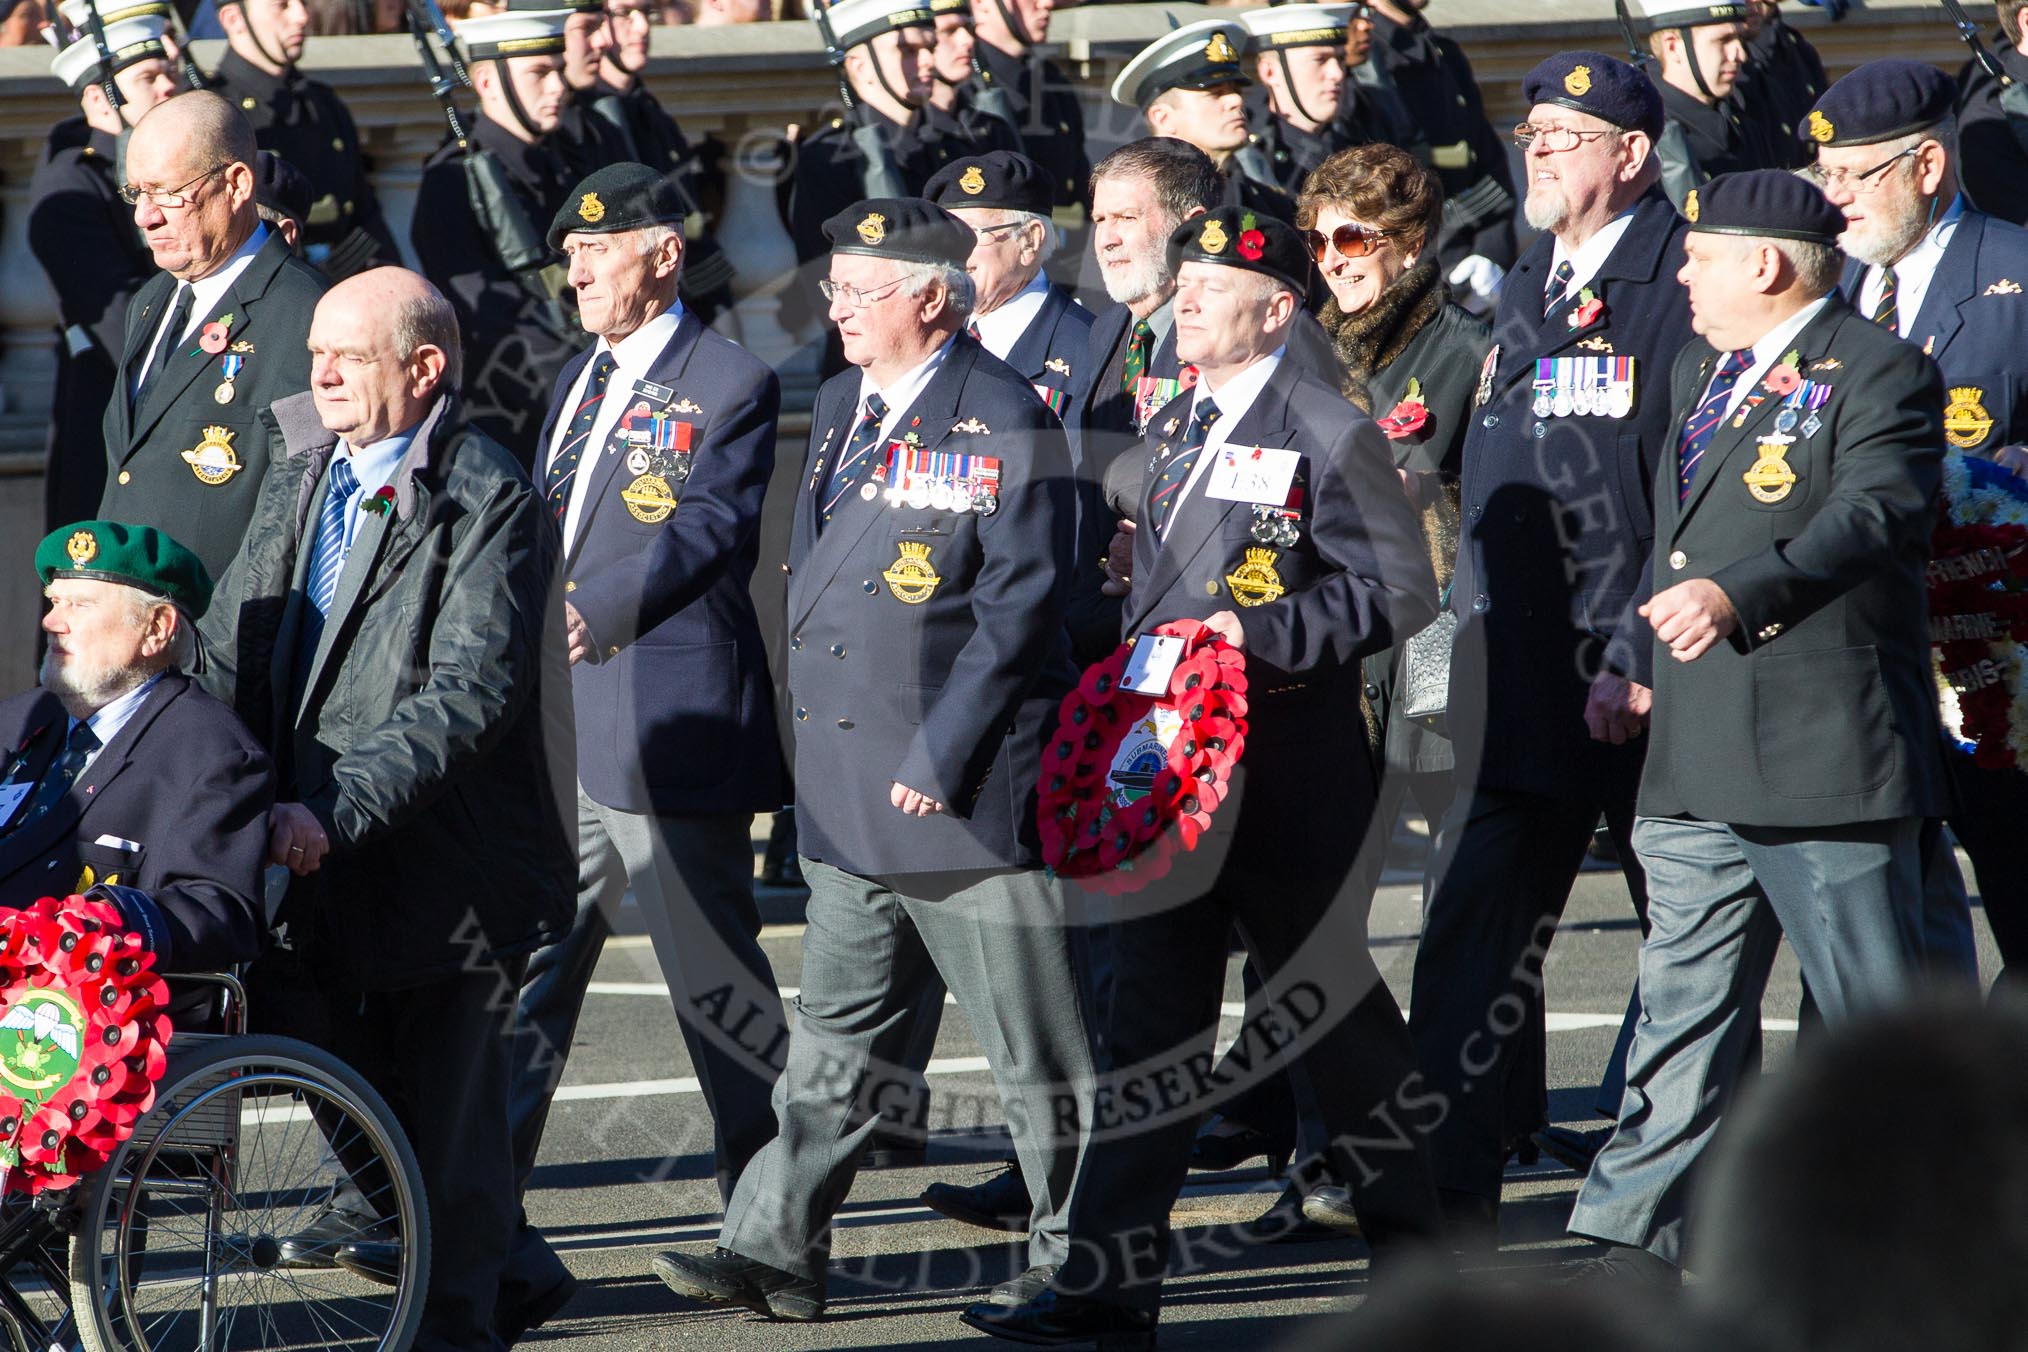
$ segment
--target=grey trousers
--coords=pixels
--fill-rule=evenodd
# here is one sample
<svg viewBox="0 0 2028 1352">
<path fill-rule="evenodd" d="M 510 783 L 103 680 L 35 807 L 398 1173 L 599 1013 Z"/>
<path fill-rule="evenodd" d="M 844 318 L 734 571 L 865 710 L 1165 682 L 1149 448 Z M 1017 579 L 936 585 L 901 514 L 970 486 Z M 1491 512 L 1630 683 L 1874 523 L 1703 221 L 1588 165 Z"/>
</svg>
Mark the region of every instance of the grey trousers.
<svg viewBox="0 0 2028 1352">
<path fill-rule="evenodd" d="M 1039 871 L 921 876 L 882 883 L 806 858 L 802 868 L 810 888 L 800 989 L 785 1069 L 772 1094 L 779 1131 L 738 1178 L 719 1243 L 732 1252 L 822 1282 L 829 1257 L 831 1219 L 847 1198 L 862 1150 L 890 1101 L 905 1094 L 913 1020 L 924 984 L 941 975 L 973 1030 L 989 1064 L 1034 1207 L 1029 1240 L 1031 1265 L 1058 1263 L 1069 1248 L 1065 1210 L 1083 1159 L 1083 1124 L 1089 1122 L 1093 1081 L 1091 1044 L 1064 888 Z M 946 1109 L 959 1096 L 938 1091 Z"/>
<path fill-rule="evenodd" d="M 1834 1027 L 1866 1009 L 1894 1004 L 1917 989 L 1922 979 L 1923 860 L 1916 817 L 1806 830 L 1736 827 L 1709 821 L 1640 817 L 1633 838 L 1648 879 L 1648 932 L 1640 951 L 1638 987 L 1642 1010 L 1627 1063 L 1627 1087 L 1618 1126 L 1581 1188 L 1568 1228 L 1575 1234 L 1646 1249 L 1674 1264 L 1683 1263 L 1688 1176 L 1718 1128 L 1753 1048 L 1763 996 L 1780 940 L 1786 935 L 1826 1021 Z"/>
</svg>

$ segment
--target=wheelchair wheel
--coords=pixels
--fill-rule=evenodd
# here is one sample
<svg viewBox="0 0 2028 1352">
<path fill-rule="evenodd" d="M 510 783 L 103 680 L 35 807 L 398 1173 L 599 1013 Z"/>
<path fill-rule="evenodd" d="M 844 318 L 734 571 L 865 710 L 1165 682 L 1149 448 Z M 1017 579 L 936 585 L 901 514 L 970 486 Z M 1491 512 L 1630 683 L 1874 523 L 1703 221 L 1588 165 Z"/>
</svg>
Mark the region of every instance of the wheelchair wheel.
<svg viewBox="0 0 2028 1352">
<path fill-rule="evenodd" d="M 282 1348 L 405 1349 L 414 1340 L 428 1279 L 429 1225 L 422 1183 L 411 1147 L 382 1098 L 353 1069 L 320 1048 L 279 1036 L 186 1037 L 174 1048 L 153 1108 L 105 1167 L 80 1183 L 70 1261 L 70 1295 L 78 1329 L 91 1352 L 184 1352 Z M 303 1242 L 340 1190 L 372 1211 L 373 1262 L 341 1265 L 357 1251 Z"/>
</svg>

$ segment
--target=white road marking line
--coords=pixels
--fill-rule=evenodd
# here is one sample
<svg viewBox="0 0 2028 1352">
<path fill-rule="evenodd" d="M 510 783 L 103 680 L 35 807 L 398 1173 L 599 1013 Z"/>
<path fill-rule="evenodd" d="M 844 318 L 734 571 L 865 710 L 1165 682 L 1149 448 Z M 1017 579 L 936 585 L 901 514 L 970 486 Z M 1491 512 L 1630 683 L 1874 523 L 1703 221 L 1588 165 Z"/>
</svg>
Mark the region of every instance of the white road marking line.
<svg viewBox="0 0 2028 1352">
<path fill-rule="evenodd" d="M 700 1091 L 699 1081 L 694 1076 L 668 1079 L 573 1085 L 566 1085 L 558 1089 L 553 1097 L 557 1101 L 578 1101 L 696 1093 Z M 984 1057 L 934 1058 L 927 1067 L 928 1075 L 953 1075 L 978 1073 L 987 1070 L 987 1061 Z"/>
</svg>

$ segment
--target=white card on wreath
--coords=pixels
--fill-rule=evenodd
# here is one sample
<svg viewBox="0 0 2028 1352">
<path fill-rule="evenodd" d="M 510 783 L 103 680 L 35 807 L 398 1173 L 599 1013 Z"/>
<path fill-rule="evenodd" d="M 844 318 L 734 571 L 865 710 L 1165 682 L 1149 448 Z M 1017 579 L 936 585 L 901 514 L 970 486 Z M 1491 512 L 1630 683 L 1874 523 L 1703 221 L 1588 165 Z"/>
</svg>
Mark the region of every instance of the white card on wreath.
<svg viewBox="0 0 2028 1352">
<path fill-rule="evenodd" d="M 1121 678 L 1122 687 L 1131 692 L 1157 696 L 1168 695 L 1170 681 L 1183 654 L 1184 642 L 1179 636 L 1144 634 L 1138 636 Z"/>
</svg>

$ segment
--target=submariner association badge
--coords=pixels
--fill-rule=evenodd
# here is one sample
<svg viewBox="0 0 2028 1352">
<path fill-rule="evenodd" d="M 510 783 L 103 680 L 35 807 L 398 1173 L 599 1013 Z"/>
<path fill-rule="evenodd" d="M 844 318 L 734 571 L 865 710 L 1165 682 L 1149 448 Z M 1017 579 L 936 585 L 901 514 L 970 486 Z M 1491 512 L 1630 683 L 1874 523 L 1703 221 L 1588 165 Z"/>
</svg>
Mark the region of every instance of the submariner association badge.
<svg viewBox="0 0 2028 1352">
<path fill-rule="evenodd" d="M 1592 89 L 1593 85 L 1591 68 L 1587 65 L 1577 65 L 1568 74 L 1563 82 L 1566 93 L 1574 97 L 1582 97 Z"/>
<path fill-rule="evenodd" d="M 1225 579 L 1236 603 L 1245 607 L 1262 605 L 1280 598 L 1286 590 L 1275 566 L 1279 558 L 1279 551 L 1264 547 L 1250 547 L 1245 550 L 1245 561 Z"/>
<path fill-rule="evenodd" d="M 896 561 L 881 575 L 893 596 L 905 604 L 918 605 L 928 601 L 943 580 L 930 560 L 931 546 L 924 541 L 904 540 L 899 543 L 899 555 Z"/>
<path fill-rule="evenodd" d="M 1983 387 L 1953 387 L 1950 391 L 1950 402 L 1945 410 L 1944 426 L 1948 443 L 1959 449 L 1970 449 L 1984 443 L 1994 425 L 1994 419 L 1983 408 Z"/>
<path fill-rule="evenodd" d="M 197 447 L 179 453 L 200 482 L 213 486 L 225 484 L 244 467 L 231 444 L 236 433 L 222 426 L 206 426 L 202 440 Z"/>
<path fill-rule="evenodd" d="M 587 223 L 596 224 L 602 220 L 606 213 L 606 207 L 595 192 L 587 192 L 582 195 L 579 207 L 580 218 Z"/>
<path fill-rule="evenodd" d="M 656 524 L 666 519 L 676 507 L 677 501 L 666 478 L 651 472 L 637 475 L 621 492 L 622 501 L 632 518 L 645 524 Z"/>
<path fill-rule="evenodd" d="M 1764 505 L 1778 503 L 1787 498 L 1799 478 L 1786 459 L 1789 446 L 1796 440 L 1792 436 L 1778 433 L 1759 439 L 1756 460 L 1742 477 L 1753 497 Z"/>
<path fill-rule="evenodd" d="M 958 181 L 958 185 L 967 195 L 976 196 L 985 190 L 986 182 L 980 166 L 974 164 L 968 168 Z"/>
</svg>

